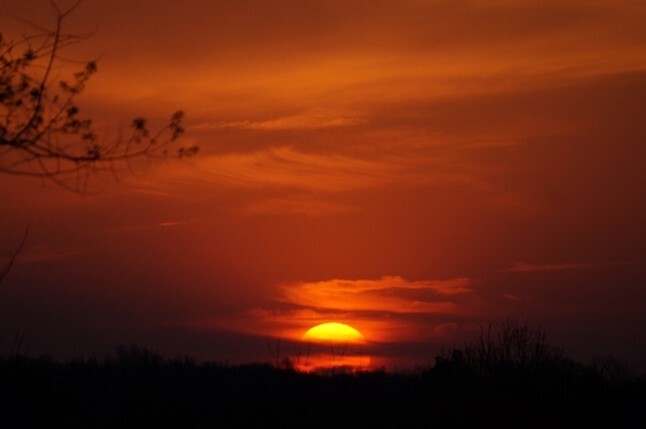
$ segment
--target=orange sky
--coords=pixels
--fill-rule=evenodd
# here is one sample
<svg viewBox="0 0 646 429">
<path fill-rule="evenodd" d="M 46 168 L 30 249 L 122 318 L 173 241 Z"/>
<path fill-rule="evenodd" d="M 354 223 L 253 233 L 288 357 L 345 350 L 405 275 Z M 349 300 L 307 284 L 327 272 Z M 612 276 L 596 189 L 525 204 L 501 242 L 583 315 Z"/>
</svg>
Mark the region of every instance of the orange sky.
<svg viewBox="0 0 646 429">
<path fill-rule="evenodd" d="M 96 193 L 77 196 L 44 181 L 3 177 L 0 187 L 0 258 L 14 250 L 27 223 L 32 223 L 28 245 L 1 291 L 2 324 L 6 332 L 23 331 L 31 350 L 64 356 L 109 350 L 114 344 L 136 342 L 170 354 L 183 352 L 207 359 L 238 361 L 272 359 L 267 343 L 281 339 L 288 349 L 310 326 L 330 320 L 348 323 L 364 333 L 376 362 L 398 367 L 429 363 L 442 347 L 448 348 L 477 332 L 479 324 L 517 315 L 542 323 L 553 343 L 578 359 L 610 353 L 646 366 L 646 347 L 638 334 L 646 325 L 641 303 L 646 302 L 646 171 L 643 167 L 646 154 L 646 4 L 637 0 L 491 0 L 261 1 L 86 0 L 68 21 L 69 31 L 97 30 L 93 37 L 68 52 L 71 58 L 99 58 L 99 71 L 79 101 L 82 110 L 93 117 L 103 138 L 115 137 L 133 117 L 143 115 L 159 124 L 179 107 L 187 112 L 185 144 L 200 144 L 200 155 L 191 159 L 138 164 L 115 179 L 95 177 Z M 17 35 L 31 31 L 15 15 L 48 26 L 53 16 L 46 0 L 7 0 L 0 5 L 0 32 Z"/>
</svg>

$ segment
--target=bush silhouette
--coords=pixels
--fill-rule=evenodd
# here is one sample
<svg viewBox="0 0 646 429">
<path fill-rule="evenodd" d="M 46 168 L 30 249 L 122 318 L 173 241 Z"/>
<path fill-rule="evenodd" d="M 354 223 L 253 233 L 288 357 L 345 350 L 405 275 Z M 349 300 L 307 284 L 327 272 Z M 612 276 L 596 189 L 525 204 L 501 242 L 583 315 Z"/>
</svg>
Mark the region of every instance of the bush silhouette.
<svg viewBox="0 0 646 429">
<path fill-rule="evenodd" d="M 235 366 L 210 362 L 200 363 L 186 357 L 167 359 L 146 347 L 118 346 L 112 354 L 102 359 L 87 357 L 60 363 L 48 357 L 29 358 L 21 355 L 0 357 L 0 427 L 90 427 L 95 428 L 132 427 L 187 428 L 279 426 L 290 427 L 434 427 L 537 427 L 570 425 L 589 428 L 624 427 L 642 427 L 646 421 L 643 404 L 646 399 L 646 382 L 638 378 L 609 381 L 596 367 L 577 364 L 557 354 L 540 352 L 541 359 L 529 359 L 513 353 L 493 354 L 501 357 L 480 362 L 473 361 L 482 352 L 458 351 L 439 357 L 434 367 L 410 373 L 390 373 L 383 370 L 345 374 L 304 373 L 266 363 Z"/>
</svg>

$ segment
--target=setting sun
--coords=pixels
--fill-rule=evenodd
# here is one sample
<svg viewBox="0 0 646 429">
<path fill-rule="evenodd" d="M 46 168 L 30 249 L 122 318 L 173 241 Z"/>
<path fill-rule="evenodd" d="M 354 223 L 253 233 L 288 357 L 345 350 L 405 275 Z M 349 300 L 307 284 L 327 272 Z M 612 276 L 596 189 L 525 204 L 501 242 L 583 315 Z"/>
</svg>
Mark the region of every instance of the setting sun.
<svg viewBox="0 0 646 429">
<path fill-rule="evenodd" d="M 556 420 L 568 426 L 646 427 L 646 340 L 646 286 L 646 0 L 217 0 L 0 0 L 0 427 L 72 427 L 85 420 L 99 427 L 318 427 L 547 426 Z"/>
<path fill-rule="evenodd" d="M 365 337 L 356 329 L 346 324 L 335 322 L 327 322 L 312 327 L 301 337 L 307 344 L 305 356 L 298 356 L 296 367 L 300 370 L 307 372 L 324 372 L 331 371 L 352 372 L 369 369 L 372 360 L 365 352 L 363 346 L 367 344 Z"/>
<path fill-rule="evenodd" d="M 358 330 L 346 324 L 335 322 L 329 322 L 320 324 L 309 329 L 303 336 L 303 340 L 319 342 L 335 342 L 358 343 L 365 343 L 365 338 Z"/>
</svg>

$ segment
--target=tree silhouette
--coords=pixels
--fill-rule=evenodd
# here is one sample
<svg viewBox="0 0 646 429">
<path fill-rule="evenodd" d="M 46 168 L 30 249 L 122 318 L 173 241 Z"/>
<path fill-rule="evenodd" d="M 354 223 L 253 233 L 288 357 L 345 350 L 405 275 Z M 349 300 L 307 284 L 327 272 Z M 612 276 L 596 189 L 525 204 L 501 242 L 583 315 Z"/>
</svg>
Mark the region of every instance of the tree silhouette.
<svg viewBox="0 0 646 429">
<path fill-rule="evenodd" d="M 0 33 L 0 172 L 13 175 L 44 177 L 72 191 L 84 192 L 90 175 L 98 171 L 115 171 L 116 167 L 134 158 L 168 154 L 168 144 L 179 138 L 184 132 L 182 121 L 185 114 L 181 111 L 174 112 L 166 126 L 154 132 L 150 130 L 146 119 L 140 116 L 132 121 L 129 134 L 107 142 L 99 140 L 92 127 L 92 120 L 81 115 L 80 110 L 75 101 L 90 79 L 97 71 L 97 61 L 89 61 L 66 80 L 54 77 L 71 62 L 60 55 L 62 50 L 87 38 L 92 34 L 69 34 L 64 31 L 64 22 L 82 1 L 79 0 L 67 9 L 63 9 L 53 0 L 49 0 L 56 17 L 54 29 L 49 29 L 30 23 L 36 33 L 11 40 Z M 177 156 L 182 157 L 192 155 L 199 151 L 196 146 L 177 148 Z"/>
<path fill-rule="evenodd" d="M 451 354 L 446 353 L 436 357 L 436 363 L 438 367 L 453 367 L 471 371 L 476 374 L 486 377 L 503 375 L 509 373 L 528 375 L 541 375 L 546 371 L 561 370 L 563 366 L 568 364 L 561 350 L 553 347 L 547 342 L 545 332 L 541 325 L 535 325 L 529 322 L 514 318 L 505 318 L 496 326 L 490 325 L 481 327 L 479 338 L 465 343 L 463 349 L 454 349 Z"/>
</svg>

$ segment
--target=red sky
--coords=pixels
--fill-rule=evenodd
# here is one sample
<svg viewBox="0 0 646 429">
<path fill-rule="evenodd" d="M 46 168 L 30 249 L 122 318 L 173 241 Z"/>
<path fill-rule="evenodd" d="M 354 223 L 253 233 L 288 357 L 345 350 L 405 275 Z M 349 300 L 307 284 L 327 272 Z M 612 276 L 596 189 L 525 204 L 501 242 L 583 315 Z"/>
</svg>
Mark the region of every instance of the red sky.
<svg viewBox="0 0 646 429">
<path fill-rule="evenodd" d="M 198 144 L 202 150 L 197 158 L 139 164 L 117 178 L 95 177 L 96 191 L 80 197 L 45 181 L 3 176 L 0 188 L 0 257 L 10 255 L 28 223 L 32 224 L 27 246 L 0 290 L 2 331 L 24 333 L 30 353 L 46 352 L 59 356 L 109 351 L 115 344 L 137 342 L 171 355 L 180 353 L 233 362 L 272 359 L 269 345 L 282 341 L 287 351 L 310 326 L 330 320 L 351 324 L 365 335 L 375 362 L 397 368 L 430 363 L 441 348 L 449 348 L 478 333 L 479 326 L 511 315 L 542 323 L 552 343 L 581 361 L 609 354 L 646 366 L 645 317 L 642 307 L 646 299 L 646 141 L 646 4 L 637 0 L 554 1 L 522 0 L 228 1 L 86 0 L 67 22 L 69 32 L 96 30 L 95 36 L 69 51 L 70 58 L 99 58 L 99 70 L 78 102 L 83 112 L 93 117 L 103 138 L 114 138 L 134 117 L 144 115 L 159 125 L 179 107 L 187 112 L 185 144 Z M 7 0 L 0 7 L 0 32 L 17 35 L 32 31 L 15 15 L 48 27 L 54 22 L 51 9 L 45 0 Z"/>
</svg>

